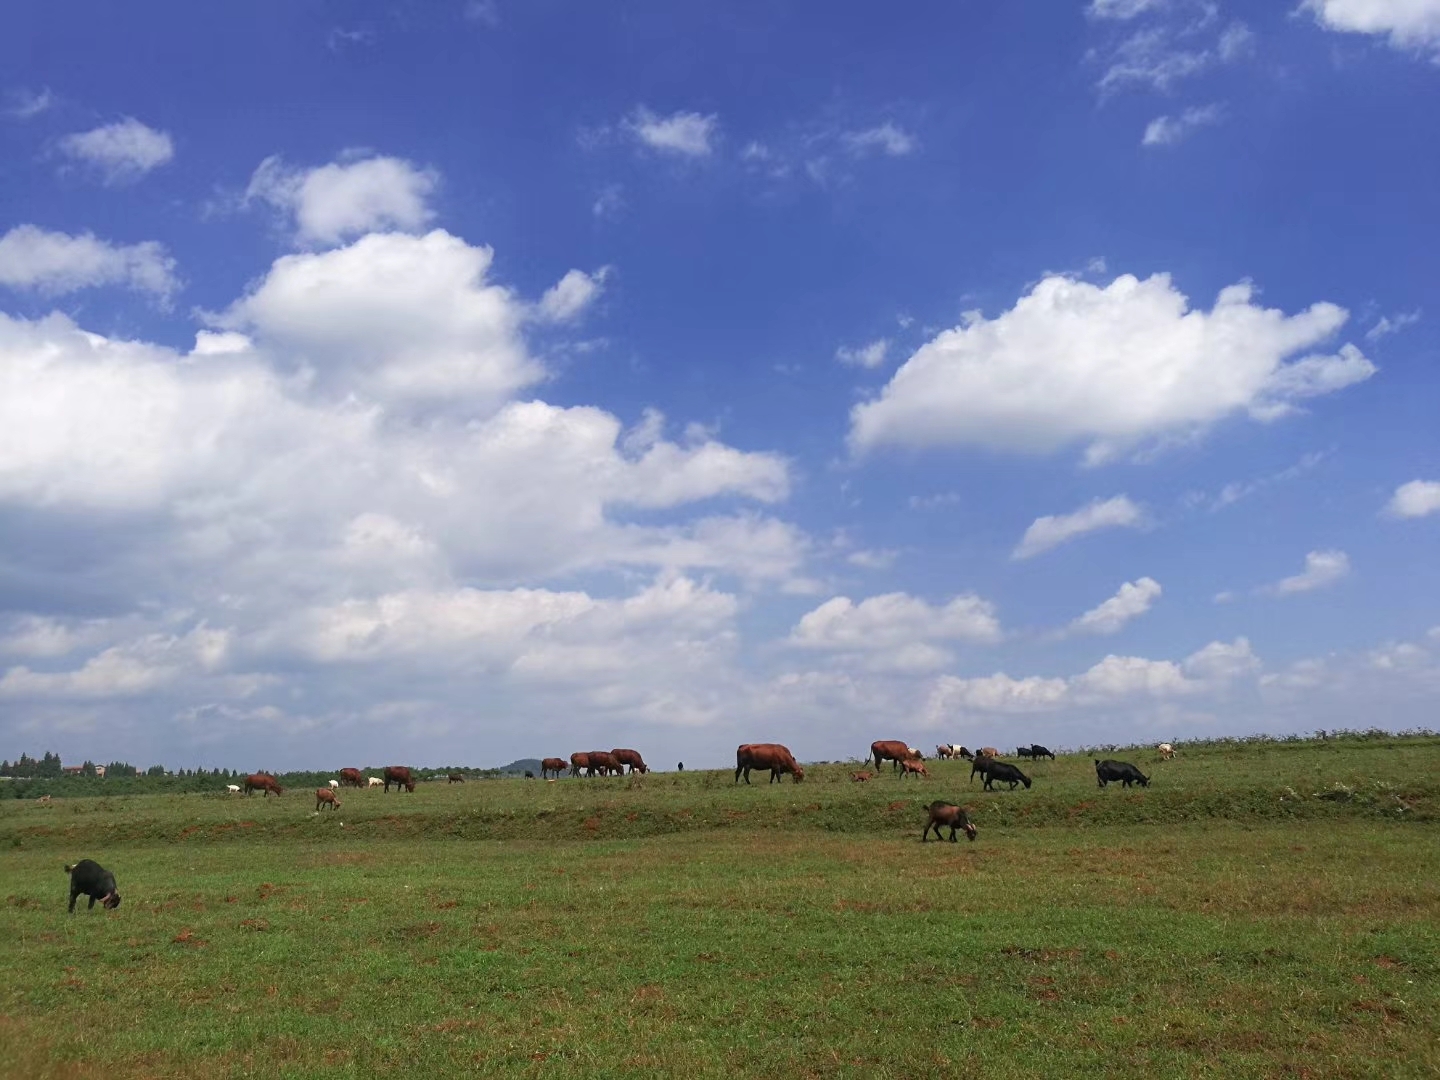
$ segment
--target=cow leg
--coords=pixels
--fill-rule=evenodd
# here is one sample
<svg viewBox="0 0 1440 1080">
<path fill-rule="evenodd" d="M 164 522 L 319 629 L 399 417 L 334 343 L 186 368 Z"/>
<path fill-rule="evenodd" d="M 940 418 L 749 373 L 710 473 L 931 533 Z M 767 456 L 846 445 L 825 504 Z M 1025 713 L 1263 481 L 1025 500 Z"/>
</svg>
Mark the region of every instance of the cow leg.
<svg viewBox="0 0 1440 1080">
<path fill-rule="evenodd" d="M 69 900 L 68 912 L 73 915 L 77 898 L 80 892 L 72 887 L 71 894 Z"/>
<path fill-rule="evenodd" d="M 92 910 L 95 904 L 96 898 L 94 895 L 90 895 L 87 906 L 87 910 Z"/>
<path fill-rule="evenodd" d="M 928 822 L 922 832 L 922 843 L 928 842 L 928 834 L 932 825 L 936 823 L 933 822 Z M 937 839 L 939 835 L 937 828 Z"/>
<path fill-rule="evenodd" d="M 957 842 L 956 830 L 956 826 L 952 825 L 950 828 L 950 833 L 949 840 L 953 843 Z M 938 836 L 938 830 L 937 832 L 937 838 Z"/>
</svg>

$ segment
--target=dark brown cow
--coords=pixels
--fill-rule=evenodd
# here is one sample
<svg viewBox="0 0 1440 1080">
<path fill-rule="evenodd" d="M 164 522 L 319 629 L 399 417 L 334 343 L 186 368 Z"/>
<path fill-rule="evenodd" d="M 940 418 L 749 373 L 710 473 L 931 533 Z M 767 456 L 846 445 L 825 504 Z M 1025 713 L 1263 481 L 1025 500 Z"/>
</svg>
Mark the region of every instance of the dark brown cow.
<svg viewBox="0 0 1440 1080">
<path fill-rule="evenodd" d="M 364 787 L 365 782 L 360 770 L 353 768 L 344 768 L 339 771 L 339 782 L 342 787 L 351 786 L 358 788 Z"/>
<path fill-rule="evenodd" d="M 603 751 L 591 751 L 586 755 L 588 760 L 588 775 L 592 776 L 599 775 L 607 776 L 612 775 L 623 775 L 624 771 L 623 765 L 616 761 L 611 753 Z"/>
<path fill-rule="evenodd" d="M 875 769 L 879 769 L 883 760 L 890 760 L 894 762 L 893 769 L 898 771 L 901 762 L 912 757 L 908 743 L 896 740 L 880 740 L 871 744 L 871 755 L 874 760 Z"/>
<path fill-rule="evenodd" d="M 735 782 L 739 780 L 743 772 L 746 784 L 750 783 L 750 769 L 770 769 L 770 783 L 777 782 L 783 774 L 790 773 L 795 783 L 801 782 L 804 778 L 804 770 L 797 762 L 787 747 L 780 744 L 742 744 L 737 749 L 737 764 L 735 772 Z"/>
<path fill-rule="evenodd" d="M 570 755 L 571 768 L 570 770 L 572 777 L 577 777 L 581 775 L 582 771 L 588 770 L 589 766 L 589 754 L 582 752 L 577 752 Z"/>
<path fill-rule="evenodd" d="M 553 757 L 542 759 L 542 778 L 553 772 L 556 778 L 565 770 L 566 766 L 564 759 Z"/>
<path fill-rule="evenodd" d="M 331 788 L 325 788 L 316 788 L 316 795 L 317 803 L 316 810 L 318 812 L 326 805 L 338 810 L 342 805 Z"/>
<path fill-rule="evenodd" d="M 266 797 L 273 792 L 278 797 L 282 794 L 283 790 L 274 777 L 267 774 L 258 773 L 247 776 L 243 785 L 247 796 L 252 794 L 254 790 L 262 790 L 262 797 Z"/>
<path fill-rule="evenodd" d="M 409 768 L 401 766 L 386 766 L 383 771 L 383 778 L 384 790 L 387 794 L 392 782 L 397 786 L 397 790 L 402 786 L 407 792 L 414 793 L 416 782 Z"/>
<path fill-rule="evenodd" d="M 464 783 L 465 779 L 463 775 L 458 773 L 453 773 L 448 775 L 447 779 L 447 783 L 451 784 L 456 783 Z"/>
<path fill-rule="evenodd" d="M 956 829 L 963 829 L 970 841 L 975 841 L 977 831 L 976 827 L 969 819 L 965 810 L 958 806 L 940 801 L 935 801 L 928 808 L 929 819 L 925 828 L 922 832 L 922 842 L 927 841 L 930 828 L 934 828 L 937 840 L 941 839 L 941 826 L 948 826 L 950 830 L 949 841 L 956 842 Z"/>
<path fill-rule="evenodd" d="M 630 772 L 648 773 L 648 768 L 639 753 L 635 749 L 622 749 L 611 750 L 611 757 L 623 766 L 629 766 Z"/>
</svg>

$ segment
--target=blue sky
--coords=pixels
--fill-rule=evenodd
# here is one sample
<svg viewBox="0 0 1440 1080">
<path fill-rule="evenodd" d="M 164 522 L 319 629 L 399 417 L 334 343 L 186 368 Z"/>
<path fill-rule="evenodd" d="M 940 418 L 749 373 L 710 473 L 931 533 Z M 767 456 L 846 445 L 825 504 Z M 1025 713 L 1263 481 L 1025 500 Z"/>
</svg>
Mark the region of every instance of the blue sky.
<svg viewBox="0 0 1440 1080">
<path fill-rule="evenodd" d="M 5 14 L 0 50 L 0 740 L 19 753 L 280 769 L 358 761 L 475 762 L 632 744 L 662 763 L 723 764 L 738 741 L 784 740 L 805 760 L 856 755 L 871 741 L 1073 744 L 1343 726 L 1431 724 L 1440 677 L 1440 452 L 1433 286 L 1439 278 L 1440 1 L 1320 0 L 1293 9 L 1159 0 L 1094 0 L 1065 7 L 929 2 L 881 17 L 862 5 L 457 3 L 258 4 L 218 14 L 179 4 Z"/>
</svg>

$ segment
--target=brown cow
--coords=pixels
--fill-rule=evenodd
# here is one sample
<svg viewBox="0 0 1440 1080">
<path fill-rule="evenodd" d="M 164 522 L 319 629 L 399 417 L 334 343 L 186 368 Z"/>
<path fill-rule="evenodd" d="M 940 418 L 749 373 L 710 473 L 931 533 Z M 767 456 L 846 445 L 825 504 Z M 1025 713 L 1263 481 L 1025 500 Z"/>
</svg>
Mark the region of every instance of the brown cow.
<svg viewBox="0 0 1440 1080">
<path fill-rule="evenodd" d="M 631 774 L 638 772 L 643 774 L 649 771 L 640 754 L 632 749 L 613 749 L 610 756 L 623 766 L 629 766 Z"/>
<path fill-rule="evenodd" d="M 571 768 L 570 770 L 572 777 L 577 777 L 581 775 L 582 771 L 589 769 L 589 754 L 582 752 L 577 752 L 570 755 Z"/>
<path fill-rule="evenodd" d="M 937 840 L 941 839 L 941 826 L 948 826 L 950 830 L 949 840 L 956 843 L 956 829 L 963 829 L 970 841 L 975 841 L 977 828 L 969 819 L 965 810 L 958 806 L 940 801 L 935 801 L 928 807 L 929 819 L 922 833 L 922 842 L 927 841 L 930 828 L 934 828 Z"/>
<path fill-rule="evenodd" d="M 260 773 L 248 775 L 243 784 L 247 796 L 253 794 L 253 790 L 262 790 L 262 797 L 267 797 L 272 792 L 278 797 L 282 794 L 283 789 L 272 775 Z"/>
<path fill-rule="evenodd" d="M 735 782 L 739 780 L 743 771 L 746 784 L 750 784 L 750 773 L 752 769 L 770 769 L 770 783 L 777 782 L 784 773 L 790 773 L 795 784 L 804 780 L 804 771 L 787 748 L 780 744 L 757 744 L 742 744 L 737 749 L 737 766 L 735 772 Z"/>
<path fill-rule="evenodd" d="M 893 769 L 898 770 L 902 761 L 915 757 L 910 747 L 906 742 L 895 740 L 880 740 L 871 744 L 871 755 L 874 760 L 875 769 L 879 769 L 883 760 L 892 760 L 894 764 Z"/>
<path fill-rule="evenodd" d="M 542 778 L 553 772 L 557 778 L 566 768 L 564 759 L 554 757 L 550 757 L 542 759 Z"/>
<path fill-rule="evenodd" d="M 906 775 L 915 774 L 917 778 L 922 777 L 928 778 L 928 772 L 925 766 L 921 760 L 908 758 L 900 762 L 901 770 L 900 779 L 904 779 Z"/>
<path fill-rule="evenodd" d="M 344 768 L 339 771 L 339 782 L 342 787 L 351 786 L 358 788 L 364 787 L 364 780 L 360 770 L 353 768 Z"/>
<path fill-rule="evenodd" d="M 317 804 L 316 809 L 318 813 L 324 805 L 328 805 L 337 810 L 342 806 L 332 789 L 327 788 L 316 788 L 316 794 Z"/>
<path fill-rule="evenodd" d="M 873 773 L 866 771 L 856 771 L 851 774 L 852 782 L 867 782 L 873 777 Z"/>
<path fill-rule="evenodd" d="M 611 753 L 603 751 L 591 751 L 586 755 L 588 760 L 588 775 L 592 776 L 599 775 L 607 776 L 612 775 L 623 775 L 624 767 L 616 761 Z"/>
<path fill-rule="evenodd" d="M 985 747 L 977 751 L 977 756 L 982 756 L 994 759 L 1000 758 L 1000 751 L 994 747 Z"/>
<path fill-rule="evenodd" d="M 451 784 L 456 783 L 465 783 L 464 775 L 457 773 L 448 774 L 447 783 Z"/>
<path fill-rule="evenodd" d="M 402 786 L 407 792 L 414 793 L 416 782 L 409 768 L 401 766 L 386 766 L 383 771 L 383 780 L 384 790 L 387 794 L 391 783 L 396 784 L 397 790 Z"/>
</svg>

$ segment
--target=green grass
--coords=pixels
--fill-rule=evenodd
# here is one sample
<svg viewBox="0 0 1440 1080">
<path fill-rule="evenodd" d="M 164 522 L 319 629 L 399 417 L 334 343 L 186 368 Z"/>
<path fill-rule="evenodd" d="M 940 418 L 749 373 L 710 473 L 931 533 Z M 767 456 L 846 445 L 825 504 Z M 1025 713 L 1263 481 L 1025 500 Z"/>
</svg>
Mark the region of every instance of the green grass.
<svg viewBox="0 0 1440 1080">
<path fill-rule="evenodd" d="M 1037 764 L 1035 789 L 982 795 L 963 767 L 942 765 L 936 779 L 849 784 L 847 768 L 816 768 L 802 785 L 734 787 L 727 772 L 588 781 L 422 785 L 414 795 L 350 793 L 341 812 L 315 817 L 303 791 L 272 799 L 198 795 L 12 802 L 0 806 L 0 1075 L 17 1077 L 366 1076 L 398 1066 L 449 1075 L 930 1076 L 1434 1076 L 1440 1069 L 1440 843 L 1435 824 L 1440 745 L 1424 738 L 1376 745 L 1211 748 L 1162 765 L 1131 755 L 1156 780 L 1149 792 L 1098 791 L 1088 758 Z M 116 871 L 125 900 L 118 912 L 65 915 L 65 862 L 89 855 Z M 919 845 L 924 801 L 966 794 L 982 830 L 976 843 Z M 1341 803 L 1313 797 L 1338 782 L 1354 791 Z"/>
</svg>

